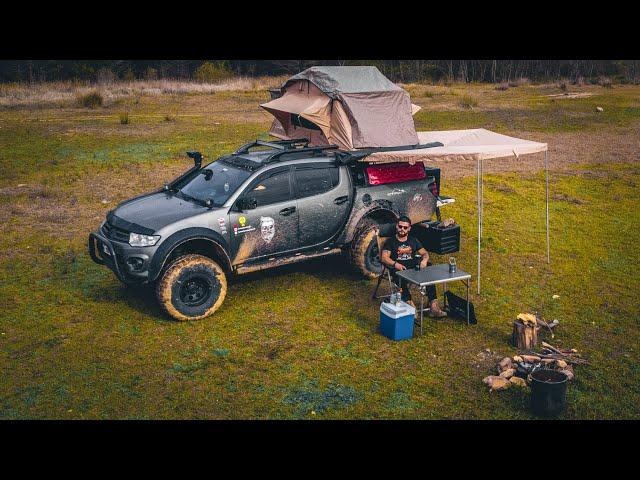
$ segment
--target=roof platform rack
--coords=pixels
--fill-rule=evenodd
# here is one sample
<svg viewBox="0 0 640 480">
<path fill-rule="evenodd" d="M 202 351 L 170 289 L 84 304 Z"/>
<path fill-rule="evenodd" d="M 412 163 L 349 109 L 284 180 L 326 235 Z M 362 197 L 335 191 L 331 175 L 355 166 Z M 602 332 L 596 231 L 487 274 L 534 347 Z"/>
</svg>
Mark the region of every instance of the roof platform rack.
<svg viewBox="0 0 640 480">
<path fill-rule="evenodd" d="M 249 150 L 253 148 L 262 146 L 271 148 L 277 150 L 286 150 L 299 149 L 299 146 L 307 147 L 309 140 L 304 138 L 276 141 L 268 141 L 258 140 L 245 144 L 233 153 L 239 155 L 249 153 Z"/>
<path fill-rule="evenodd" d="M 268 156 L 263 162 L 263 164 L 267 164 L 276 161 L 281 157 L 288 154 L 309 153 L 313 154 L 322 153 L 327 150 L 335 150 L 339 149 L 339 145 L 328 145 L 324 146 L 314 147 L 297 148 L 293 148 L 280 151 L 274 153 Z"/>
</svg>

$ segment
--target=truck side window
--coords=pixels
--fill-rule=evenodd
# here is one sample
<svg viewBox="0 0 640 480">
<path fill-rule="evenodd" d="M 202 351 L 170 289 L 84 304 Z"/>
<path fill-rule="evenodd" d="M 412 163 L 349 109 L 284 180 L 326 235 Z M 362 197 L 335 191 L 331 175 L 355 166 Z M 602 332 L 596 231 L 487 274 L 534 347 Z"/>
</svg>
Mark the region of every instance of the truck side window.
<svg viewBox="0 0 640 480">
<path fill-rule="evenodd" d="M 258 207 L 275 203 L 286 201 L 291 198 L 290 192 L 289 175 L 289 170 L 274 173 L 260 180 L 251 190 L 247 195 L 256 199 Z"/>
<path fill-rule="evenodd" d="M 295 173 L 295 177 L 298 193 L 298 197 L 302 198 L 319 194 L 326 192 L 337 186 L 339 177 L 338 167 L 331 167 L 329 168 L 296 168 Z"/>
</svg>

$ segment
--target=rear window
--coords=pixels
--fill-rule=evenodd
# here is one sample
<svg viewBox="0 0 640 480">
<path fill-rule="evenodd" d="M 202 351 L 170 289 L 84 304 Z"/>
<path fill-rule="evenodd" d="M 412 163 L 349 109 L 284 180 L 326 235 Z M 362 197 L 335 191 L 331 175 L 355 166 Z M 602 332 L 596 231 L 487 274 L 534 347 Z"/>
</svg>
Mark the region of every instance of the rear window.
<svg viewBox="0 0 640 480">
<path fill-rule="evenodd" d="M 299 167 L 295 169 L 295 176 L 298 193 L 298 197 L 301 198 L 320 194 L 328 191 L 337 186 L 339 179 L 338 167 L 320 168 L 301 168 Z"/>
<path fill-rule="evenodd" d="M 405 163 L 389 163 L 391 164 L 373 165 L 369 165 L 366 169 L 370 185 L 378 185 L 404 182 L 408 181 L 419 180 L 426 178 L 426 173 L 423 164 L 419 163 L 412 165 Z"/>
</svg>

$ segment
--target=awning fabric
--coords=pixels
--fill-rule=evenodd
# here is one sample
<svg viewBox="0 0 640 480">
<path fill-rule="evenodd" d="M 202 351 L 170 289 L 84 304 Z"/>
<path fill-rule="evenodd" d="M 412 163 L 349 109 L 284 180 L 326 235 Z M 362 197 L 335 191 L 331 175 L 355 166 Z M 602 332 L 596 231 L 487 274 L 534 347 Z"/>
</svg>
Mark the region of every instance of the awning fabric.
<svg viewBox="0 0 640 480">
<path fill-rule="evenodd" d="M 418 162 L 450 160 L 479 160 L 510 157 L 547 151 L 547 144 L 517 138 L 497 133 L 484 129 L 468 129 L 464 130 L 454 130 L 417 132 L 420 144 L 435 142 L 441 142 L 444 146 L 422 149 L 380 152 L 373 153 L 361 160 L 370 163 L 386 163 L 407 162 L 411 164 Z"/>
</svg>

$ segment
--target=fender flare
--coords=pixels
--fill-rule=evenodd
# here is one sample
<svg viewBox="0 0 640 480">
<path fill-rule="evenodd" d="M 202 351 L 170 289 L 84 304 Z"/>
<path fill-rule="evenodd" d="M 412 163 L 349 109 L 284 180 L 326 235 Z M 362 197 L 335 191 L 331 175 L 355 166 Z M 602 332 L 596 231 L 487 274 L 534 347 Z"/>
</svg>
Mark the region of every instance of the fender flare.
<svg viewBox="0 0 640 480">
<path fill-rule="evenodd" d="M 155 253 L 151 262 L 149 269 L 149 281 L 155 281 L 164 267 L 167 260 L 174 250 L 185 243 L 194 240 L 205 240 L 211 242 L 217 253 L 221 253 L 224 255 L 217 255 L 222 261 L 221 266 L 226 273 L 230 273 L 232 269 L 228 243 L 222 235 L 215 231 L 210 229 L 198 227 L 191 227 L 177 232 L 168 237 L 160 246 Z"/>
<path fill-rule="evenodd" d="M 398 210 L 394 209 L 392 202 L 385 200 L 375 200 L 369 205 L 359 211 L 357 217 L 357 222 L 355 217 L 346 230 L 345 243 L 353 241 L 355 235 L 360 229 L 366 221 L 376 214 L 385 214 L 391 216 L 396 220 L 401 214 Z"/>
</svg>

